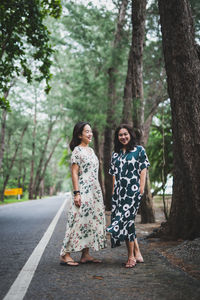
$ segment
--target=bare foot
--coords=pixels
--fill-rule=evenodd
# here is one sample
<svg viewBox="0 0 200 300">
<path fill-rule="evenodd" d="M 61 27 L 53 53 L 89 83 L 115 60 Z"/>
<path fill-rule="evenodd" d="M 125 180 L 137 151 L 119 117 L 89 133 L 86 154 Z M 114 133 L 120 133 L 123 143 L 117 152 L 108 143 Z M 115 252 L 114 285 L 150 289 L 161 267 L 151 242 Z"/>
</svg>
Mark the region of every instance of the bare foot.
<svg viewBox="0 0 200 300">
<path fill-rule="evenodd" d="M 80 263 L 100 263 L 103 261 L 93 258 L 92 256 L 88 255 L 85 255 L 81 257 Z"/>
<path fill-rule="evenodd" d="M 144 263 L 144 260 L 141 254 L 140 255 L 136 255 L 135 258 L 137 263 Z"/>
</svg>

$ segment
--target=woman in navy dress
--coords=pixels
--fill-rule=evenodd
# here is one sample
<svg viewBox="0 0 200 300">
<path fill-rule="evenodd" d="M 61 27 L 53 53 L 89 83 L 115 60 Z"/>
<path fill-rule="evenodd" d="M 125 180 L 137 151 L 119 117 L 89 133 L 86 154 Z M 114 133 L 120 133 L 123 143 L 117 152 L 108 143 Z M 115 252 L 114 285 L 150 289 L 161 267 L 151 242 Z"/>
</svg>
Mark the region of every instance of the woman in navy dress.
<svg viewBox="0 0 200 300">
<path fill-rule="evenodd" d="M 146 171 L 149 165 L 150 165 L 144 148 L 142 146 L 136 145 L 136 139 L 131 127 L 126 124 L 122 124 L 115 130 L 114 151 L 112 155 L 110 171 L 109 172 L 113 177 L 113 187 L 112 206 L 111 225 L 106 229 L 111 235 L 111 246 L 113 247 L 120 246 L 120 241 L 125 241 L 128 252 L 128 259 L 126 265 L 127 268 L 131 268 L 135 266 L 137 262 L 144 262 L 139 247 L 136 236 L 135 227 L 135 219 L 144 190 L 146 177 Z"/>
</svg>

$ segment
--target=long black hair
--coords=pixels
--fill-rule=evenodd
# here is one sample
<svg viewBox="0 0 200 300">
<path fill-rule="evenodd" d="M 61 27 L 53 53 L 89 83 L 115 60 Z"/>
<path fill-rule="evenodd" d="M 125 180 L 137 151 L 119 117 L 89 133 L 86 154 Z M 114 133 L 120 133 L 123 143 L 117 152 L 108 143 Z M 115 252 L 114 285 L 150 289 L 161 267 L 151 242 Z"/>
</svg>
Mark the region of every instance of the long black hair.
<svg viewBox="0 0 200 300">
<path fill-rule="evenodd" d="M 79 122 L 74 126 L 72 139 L 69 145 L 71 150 L 73 151 L 75 147 L 79 145 L 81 142 L 81 140 L 79 136 L 82 135 L 83 130 L 86 125 L 92 126 L 87 122 Z"/>
<path fill-rule="evenodd" d="M 129 132 L 130 136 L 130 140 L 127 146 L 126 145 L 126 150 L 128 151 L 133 150 L 136 144 L 136 136 L 131 126 L 127 124 L 121 124 L 116 128 L 114 138 L 114 152 L 115 152 L 119 153 L 122 148 L 123 148 L 123 143 L 122 145 L 120 141 L 118 136 L 119 132 L 121 129 L 125 129 Z"/>
</svg>

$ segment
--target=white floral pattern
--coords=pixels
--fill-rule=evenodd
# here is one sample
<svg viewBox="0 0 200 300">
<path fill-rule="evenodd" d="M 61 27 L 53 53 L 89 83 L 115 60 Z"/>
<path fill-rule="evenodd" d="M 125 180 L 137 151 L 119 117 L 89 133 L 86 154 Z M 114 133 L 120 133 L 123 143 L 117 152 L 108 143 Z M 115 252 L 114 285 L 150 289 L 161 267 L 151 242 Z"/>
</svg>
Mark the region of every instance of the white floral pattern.
<svg viewBox="0 0 200 300">
<path fill-rule="evenodd" d="M 79 165 L 79 186 L 81 197 L 81 207 L 79 208 L 75 206 L 74 201 L 72 201 L 67 217 L 67 225 L 66 232 L 60 254 L 63 256 L 68 252 L 75 252 L 80 251 L 85 248 L 91 248 L 95 250 L 99 250 L 106 247 L 106 231 L 105 212 L 102 194 L 98 178 L 99 162 L 92 148 L 78 146 L 72 151 L 71 164 L 75 163 Z"/>
</svg>

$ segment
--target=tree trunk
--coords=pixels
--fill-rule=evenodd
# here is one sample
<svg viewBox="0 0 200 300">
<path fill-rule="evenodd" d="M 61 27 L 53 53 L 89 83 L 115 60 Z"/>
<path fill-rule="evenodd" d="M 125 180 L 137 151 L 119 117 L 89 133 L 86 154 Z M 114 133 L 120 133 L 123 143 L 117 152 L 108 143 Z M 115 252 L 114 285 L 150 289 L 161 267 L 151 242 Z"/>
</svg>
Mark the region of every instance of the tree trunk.
<svg viewBox="0 0 200 300">
<path fill-rule="evenodd" d="M 95 152 L 98 158 L 99 162 L 99 180 L 101 187 L 103 195 L 103 199 L 105 195 L 104 182 L 103 184 L 102 168 L 102 161 L 100 153 L 100 147 L 99 138 L 99 134 L 98 130 L 94 128 L 93 131 L 94 140 L 94 144 Z"/>
<path fill-rule="evenodd" d="M 163 228 L 160 229 L 160 234 L 168 235 L 172 238 L 192 239 L 200 236 L 200 190 L 199 186 L 200 180 L 200 90 L 199 86 L 200 80 L 200 62 L 198 56 L 197 45 L 195 44 L 194 29 L 189 1 L 185 0 L 175 0 L 167 1 L 159 0 L 159 8 L 163 41 L 163 47 L 167 77 L 168 91 L 171 102 L 172 116 L 173 146 L 174 167 L 173 174 L 173 191 L 172 202 L 169 219 Z"/>
<path fill-rule="evenodd" d="M 34 175 L 34 171 L 35 153 L 35 148 L 36 136 L 37 118 L 37 100 L 36 89 L 35 92 L 35 98 L 34 115 L 34 125 L 32 137 L 32 147 L 31 164 L 30 178 L 29 187 L 29 199 L 33 199 L 34 185 L 33 187 Z"/>
<path fill-rule="evenodd" d="M 143 81 L 143 51 L 145 35 L 145 30 L 146 8 L 146 0 L 132 0 L 132 44 L 131 48 L 132 56 L 132 94 L 133 104 L 135 111 L 135 117 L 133 121 L 134 128 L 138 129 L 142 132 L 143 131 L 144 117 L 144 104 Z M 141 141 L 143 141 L 143 133 L 141 136 Z"/>
<path fill-rule="evenodd" d="M 38 174 L 38 177 L 36 177 L 35 182 L 36 182 L 34 194 L 35 196 L 35 198 L 36 200 L 39 192 L 40 185 L 42 181 L 44 178 L 46 171 L 48 165 L 57 146 L 61 140 L 61 137 L 59 137 L 55 143 L 52 150 L 49 155 L 44 165 L 43 170 L 40 170 L 41 173 Z"/>
<path fill-rule="evenodd" d="M 23 130 L 20 138 L 20 142 L 17 145 L 15 149 L 15 151 L 10 163 L 9 168 L 8 166 L 9 173 L 7 173 L 4 181 L 2 190 L 0 196 L 0 201 L 4 202 L 4 192 L 8 183 L 12 169 L 14 165 L 18 151 L 19 147 L 21 144 L 25 133 L 28 127 L 28 125 L 25 125 L 24 129 Z"/>
<path fill-rule="evenodd" d="M 33 185 L 33 193 L 34 195 L 38 195 L 39 187 L 38 183 L 39 183 L 41 175 L 41 173 L 45 156 L 47 149 L 47 148 L 50 138 L 53 127 L 55 123 L 55 122 L 49 124 L 48 132 L 45 143 L 43 149 L 41 153 L 40 160 L 37 169 Z M 35 200 L 37 198 L 36 196 Z"/>
<path fill-rule="evenodd" d="M 6 122 L 6 118 L 7 114 L 6 110 L 3 110 L 2 113 L 1 131 L 1 136 L 0 151 L 0 171 L 2 166 L 3 160 L 3 159 L 5 148 L 5 134 Z"/>
<path fill-rule="evenodd" d="M 25 188 L 23 187 L 25 187 L 26 173 L 26 166 L 25 168 L 24 166 L 23 171 L 22 183 L 21 186 L 24 194 Z"/>
<path fill-rule="evenodd" d="M 133 69 L 133 61 L 132 48 L 132 44 L 131 47 L 129 54 L 128 65 L 126 80 L 124 89 L 123 102 L 122 122 L 123 123 L 128 124 L 133 127 L 133 101 L 132 85 L 133 77 L 132 73 Z"/>
<path fill-rule="evenodd" d="M 143 81 L 143 77 L 142 73 L 143 69 L 143 49 L 145 34 L 146 1 L 147 0 L 132 0 L 132 43 L 129 55 L 128 66 L 126 81 L 124 91 L 123 104 L 123 111 L 122 122 L 127 123 L 133 126 L 137 136 L 139 136 L 138 140 L 139 144 L 146 145 L 143 143 L 148 141 L 143 138 L 148 136 L 147 130 L 149 133 L 150 127 L 150 123 L 145 123 L 145 135 L 144 132 L 144 104 Z M 147 182 L 144 195 L 142 201 L 140 209 L 141 217 L 141 222 L 147 223 L 151 223 L 155 221 L 152 196 L 151 194 L 149 176 Z M 134 108 L 134 114 L 132 113 Z M 153 119 L 151 117 L 150 121 Z"/>
<path fill-rule="evenodd" d="M 139 137 L 139 144 L 145 146 L 144 142 L 144 102 L 143 79 L 143 52 L 145 36 L 145 30 L 146 8 L 146 0 L 132 0 L 132 45 L 131 49 L 132 55 L 132 92 L 133 106 L 135 110 L 133 122 L 133 126 L 136 132 Z M 141 216 L 141 223 L 154 223 L 155 219 L 153 207 L 153 200 L 150 188 L 150 181 L 149 176 L 147 171 L 147 179 L 146 183 L 145 190 L 141 204 L 140 210 Z"/>
<path fill-rule="evenodd" d="M 0 171 L 2 166 L 4 154 L 5 148 L 5 134 L 6 122 L 6 118 L 7 114 L 6 110 L 3 110 L 2 114 L 1 131 L 1 135 L 0 152 Z M 4 98 L 7 99 L 10 91 L 13 86 L 15 83 L 15 78 L 14 78 L 11 83 L 8 89 L 7 90 L 4 94 Z M 3 49 L 2 50 L 3 52 Z"/>
<path fill-rule="evenodd" d="M 42 179 L 40 184 L 39 191 L 39 196 L 40 200 L 44 195 L 45 193 L 45 188 L 44 179 Z"/>
<path fill-rule="evenodd" d="M 104 134 L 104 138 L 103 161 L 104 175 L 105 197 L 104 201 L 107 210 L 111 210 L 112 186 L 112 178 L 108 172 L 111 158 L 112 146 L 112 139 L 113 133 L 112 131 L 115 126 L 115 120 L 114 116 L 115 110 L 115 106 L 117 101 L 116 96 L 116 77 L 117 69 L 116 67 L 118 63 L 118 56 L 123 30 L 122 32 L 125 19 L 126 11 L 128 3 L 128 0 L 122 0 L 118 16 L 117 25 L 114 37 L 114 40 L 112 48 L 113 52 L 112 57 L 112 62 L 110 67 L 108 70 L 108 105 L 106 123 Z"/>
<path fill-rule="evenodd" d="M 155 221 L 155 216 L 153 208 L 153 198 L 150 189 L 150 187 L 149 172 L 147 172 L 147 177 L 145 189 L 144 195 L 143 195 L 140 208 L 141 218 L 141 222 L 142 224 L 149 223 L 154 223 Z"/>
<path fill-rule="evenodd" d="M 21 142 L 20 148 L 19 161 L 19 165 L 18 180 L 18 188 L 22 188 L 22 184 L 23 184 L 22 182 L 23 178 L 22 174 L 23 168 L 23 139 Z"/>
</svg>

